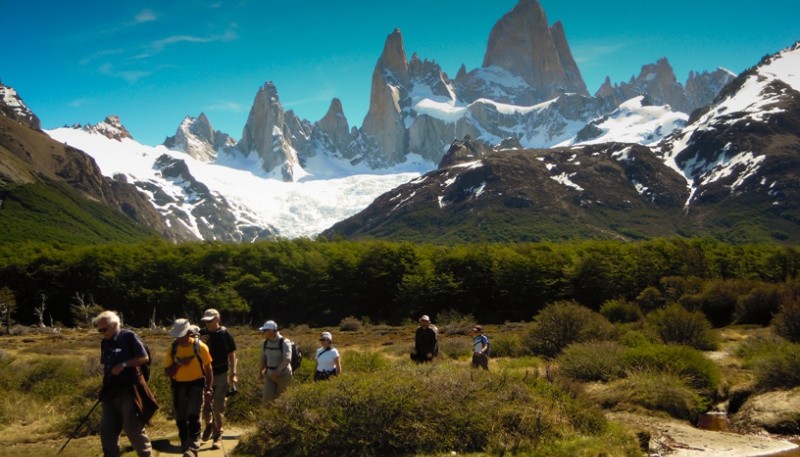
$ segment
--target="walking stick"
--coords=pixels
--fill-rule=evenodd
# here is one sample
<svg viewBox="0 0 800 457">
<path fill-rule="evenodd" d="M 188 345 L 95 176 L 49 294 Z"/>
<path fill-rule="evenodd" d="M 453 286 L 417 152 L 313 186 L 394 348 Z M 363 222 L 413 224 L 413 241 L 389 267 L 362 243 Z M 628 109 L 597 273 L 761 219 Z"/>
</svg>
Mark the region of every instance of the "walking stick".
<svg viewBox="0 0 800 457">
<path fill-rule="evenodd" d="M 96 408 L 101 402 L 100 400 L 97 400 L 93 407 L 90 410 L 81 420 L 78 425 L 69 436 L 68 440 L 64 444 L 58 452 L 59 455 L 65 448 L 71 440 L 75 434 L 85 422 Z"/>
</svg>

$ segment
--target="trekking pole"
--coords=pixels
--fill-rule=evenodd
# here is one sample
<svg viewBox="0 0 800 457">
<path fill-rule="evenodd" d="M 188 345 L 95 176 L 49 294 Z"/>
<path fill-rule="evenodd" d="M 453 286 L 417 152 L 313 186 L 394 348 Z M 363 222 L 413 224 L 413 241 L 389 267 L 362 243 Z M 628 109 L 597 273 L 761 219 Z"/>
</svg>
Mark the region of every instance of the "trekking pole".
<svg viewBox="0 0 800 457">
<path fill-rule="evenodd" d="M 101 400 L 97 400 L 96 402 L 90 410 L 81 420 L 78 425 L 69 436 L 67 440 L 58 452 L 59 455 L 65 448 L 71 440 L 75 434 L 85 422 L 96 408 L 101 402 Z"/>
</svg>

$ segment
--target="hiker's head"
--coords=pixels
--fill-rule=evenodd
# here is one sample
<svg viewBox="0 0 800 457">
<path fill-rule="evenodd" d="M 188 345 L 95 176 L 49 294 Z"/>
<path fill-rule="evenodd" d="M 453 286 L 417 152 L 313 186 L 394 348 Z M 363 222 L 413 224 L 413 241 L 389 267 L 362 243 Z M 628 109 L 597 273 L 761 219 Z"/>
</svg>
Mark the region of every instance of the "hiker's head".
<svg viewBox="0 0 800 457">
<path fill-rule="evenodd" d="M 276 322 L 272 320 L 267 320 L 259 329 L 267 338 L 272 339 L 276 338 L 278 327 Z"/>
<path fill-rule="evenodd" d="M 173 326 L 169 332 L 170 336 L 177 339 L 180 343 L 184 343 L 188 341 L 191 337 L 191 323 L 186 319 L 180 318 L 182 319 L 176 319 Z"/>
<path fill-rule="evenodd" d="M 93 324 L 100 334 L 102 334 L 104 339 L 112 339 L 121 326 L 121 320 L 119 316 L 116 312 L 107 310 L 102 312 L 96 317 L 93 320 Z"/>
<path fill-rule="evenodd" d="M 428 315 L 424 315 L 420 317 L 419 321 L 420 325 L 424 327 L 427 327 L 431 324 L 430 319 Z"/>
<path fill-rule="evenodd" d="M 220 313 L 216 309 L 210 308 L 205 311 L 201 321 L 205 325 L 207 329 L 211 330 L 215 330 L 220 327 Z"/>
<path fill-rule="evenodd" d="M 482 333 L 482 327 L 479 325 L 477 325 L 473 327 L 473 332 L 478 333 Z"/>
<path fill-rule="evenodd" d="M 332 334 L 329 332 L 322 332 L 319 341 L 324 345 L 330 345 L 332 342 Z"/>
</svg>

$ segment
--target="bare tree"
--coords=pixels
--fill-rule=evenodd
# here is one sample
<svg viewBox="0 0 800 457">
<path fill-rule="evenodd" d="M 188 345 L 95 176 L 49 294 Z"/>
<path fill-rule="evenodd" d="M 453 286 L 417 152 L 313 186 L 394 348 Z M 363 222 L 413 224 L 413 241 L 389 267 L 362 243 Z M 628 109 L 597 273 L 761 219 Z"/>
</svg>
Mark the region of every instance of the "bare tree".
<svg viewBox="0 0 800 457">
<path fill-rule="evenodd" d="M 75 292 L 75 296 L 73 298 L 75 303 L 70 306 L 71 315 L 75 324 L 79 326 L 90 326 L 92 317 L 101 311 L 101 308 L 96 304 L 90 295 L 87 300 L 85 293 Z"/>
<path fill-rule="evenodd" d="M 12 323 L 12 315 L 16 310 L 17 306 L 15 297 L 13 291 L 7 287 L 2 287 L 0 290 L 0 315 L 7 328 L 7 334 L 10 334 Z"/>
<path fill-rule="evenodd" d="M 47 327 L 44 323 L 47 296 L 45 294 L 41 294 L 41 305 L 34 308 L 34 312 L 38 319 L 39 323 L 38 322 L 39 327 Z"/>
</svg>

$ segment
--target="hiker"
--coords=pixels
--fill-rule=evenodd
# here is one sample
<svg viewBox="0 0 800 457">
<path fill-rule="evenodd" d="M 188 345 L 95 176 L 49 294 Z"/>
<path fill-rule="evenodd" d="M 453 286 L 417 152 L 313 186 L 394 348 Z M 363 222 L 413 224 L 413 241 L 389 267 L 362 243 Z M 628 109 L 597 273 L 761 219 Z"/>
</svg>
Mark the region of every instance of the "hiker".
<svg viewBox="0 0 800 457">
<path fill-rule="evenodd" d="M 265 335 L 262 353 L 260 358 L 259 381 L 264 383 L 263 390 L 263 400 L 267 405 L 280 396 L 292 382 L 291 351 L 289 340 L 285 339 L 278 331 L 277 322 L 268 319 L 259 330 Z"/>
<path fill-rule="evenodd" d="M 471 365 L 474 369 L 480 367 L 488 371 L 489 351 L 489 342 L 488 337 L 483 334 L 482 326 L 476 324 L 472 331 L 477 334 L 473 338 L 473 355 Z"/>
<path fill-rule="evenodd" d="M 93 325 L 102 336 L 100 360 L 103 366 L 103 383 L 98 397 L 102 404 L 102 413 L 100 423 L 100 437 L 104 457 L 120 457 L 119 434 L 124 430 L 139 457 L 150 456 L 152 451 L 151 442 L 144 427 L 159 407 L 143 376 L 141 367 L 149 362 L 147 351 L 139 337 L 132 331 L 121 328 L 121 320 L 118 314 L 112 311 L 102 311 L 93 321 Z"/>
<path fill-rule="evenodd" d="M 429 316 L 424 315 L 419 318 L 420 326 L 416 329 L 415 338 L 415 345 L 411 355 L 411 359 L 419 363 L 431 362 L 438 354 L 438 330 L 436 326 L 431 324 Z"/>
<path fill-rule="evenodd" d="M 236 345 L 233 337 L 221 323 L 220 312 L 212 308 L 206 310 L 200 321 L 206 326 L 200 330 L 200 338 L 209 348 L 212 359 L 212 367 L 214 382 L 212 400 L 203 404 L 202 417 L 205 427 L 201 437 L 203 442 L 212 437 L 212 444 L 211 449 L 219 449 L 221 445 L 221 438 L 223 430 L 223 421 L 226 397 L 228 393 L 228 386 L 231 386 L 232 392 L 236 390 L 237 376 L 237 366 Z"/>
<path fill-rule="evenodd" d="M 333 376 L 339 375 L 342 371 L 340 354 L 338 350 L 332 346 L 332 334 L 329 332 L 322 332 L 319 340 L 322 346 L 317 349 L 315 356 L 316 361 L 314 377 L 314 381 L 326 380 Z"/>
<path fill-rule="evenodd" d="M 169 333 L 175 339 L 167 352 L 164 367 L 165 374 L 172 380 L 172 386 L 174 413 L 184 457 L 197 457 L 200 445 L 200 417 L 203 401 L 211 401 L 213 381 L 212 360 L 208 346 L 190 333 L 191 323 L 186 319 L 177 319 Z"/>
</svg>

